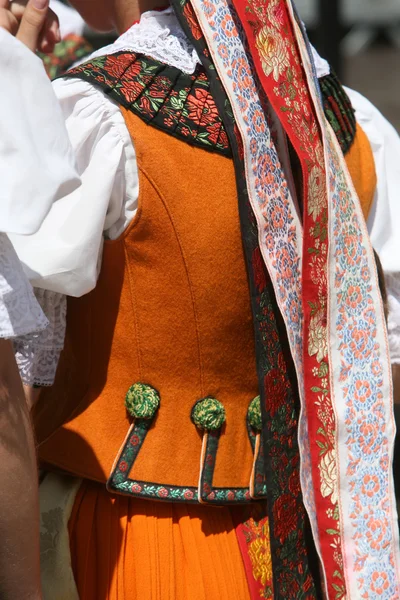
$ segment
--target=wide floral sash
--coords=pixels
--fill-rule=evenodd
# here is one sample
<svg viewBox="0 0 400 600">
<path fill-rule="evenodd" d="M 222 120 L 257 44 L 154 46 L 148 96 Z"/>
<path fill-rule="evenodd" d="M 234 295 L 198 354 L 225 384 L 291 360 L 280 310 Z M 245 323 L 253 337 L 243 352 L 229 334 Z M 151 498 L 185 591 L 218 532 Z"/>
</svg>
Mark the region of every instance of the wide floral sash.
<svg viewBox="0 0 400 600">
<path fill-rule="evenodd" d="M 336 138 L 324 117 L 322 107 L 318 101 L 308 49 L 290 3 L 290 13 L 324 142 L 328 197 L 329 249 L 327 266 L 328 300 L 327 338 L 329 363 L 331 371 L 330 390 L 335 419 L 335 444 L 330 454 L 321 452 L 324 459 L 319 466 L 321 472 L 320 495 L 324 496 L 324 482 L 329 479 L 329 469 L 333 476 L 333 494 L 337 493 L 338 529 L 341 535 L 343 566 L 346 583 L 346 598 L 391 599 L 400 597 L 400 564 L 398 528 L 392 468 L 395 428 L 393 412 L 392 381 L 385 318 L 374 257 L 361 207 Z M 318 397 L 315 401 L 319 419 L 323 418 L 323 399 L 317 389 Z M 333 548 L 339 541 L 339 536 L 334 532 Z M 334 597 L 334 588 L 329 590 L 330 597 Z"/>
<path fill-rule="evenodd" d="M 311 464 L 303 474 L 304 485 L 314 484 L 316 511 L 314 519 L 314 529 L 318 534 L 319 548 L 325 568 L 328 589 L 335 589 L 340 596 L 345 594 L 342 550 L 337 538 L 339 514 L 337 487 L 334 477 L 336 472 L 335 419 L 330 392 L 330 368 L 328 356 L 328 342 L 326 332 L 328 316 L 327 280 L 329 236 L 328 231 L 328 199 L 323 146 L 314 109 L 308 89 L 288 10 L 284 2 L 277 0 L 266 2 L 256 0 L 234 1 L 238 15 L 245 29 L 255 67 L 263 87 L 294 147 L 301 164 L 303 177 L 303 252 L 301 288 L 304 341 L 303 358 L 304 394 L 305 408 L 303 426 L 310 440 Z"/>
<path fill-rule="evenodd" d="M 282 0 L 234 0 L 235 9 L 225 0 L 190 0 L 221 82 L 229 99 L 242 144 L 248 195 L 257 226 L 260 252 L 268 271 L 284 321 L 297 374 L 302 410 L 299 432 L 303 497 L 312 523 L 314 537 L 322 562 L 328 598 L 400 598 L 398 538 L 391 469 L 394 433 L 389 363 L 385 324 L 373 255 L 358 199 L 336 140 L 324 117 L 307 46 L 290 4 Z M 262 98 L 265 93 L 293 144 L 301 162 L 304 182 L 303 230 L 298 207 L 278 156 L 267 117 L 268 109 Z M 274 577 L 274 595 L 281 598 Z M 261 85 L 261 92 L 254 71 L 255 66 Z M 274 534 L 271 523 L 271 542 L 273 548 Z"/>
<path fill-rule="evenodd" d="M 392 470 L 392 464 L 395 430 L 393 410 L 391 367 L 388 347 L 386 326 L 375 261 L 360 203 L 337 140 L 323 113 L 323 109 L 319 101 L 309 53 L 302 31 L 295 17 L 292 5 L 288 3 L 289 11 L 324 143 L 328 198 L 329 248 L 327 266 L 327 280 L 328 296 L 326 340 L 330 371 L 330 387 L 324 398 L 324 390 L 310 389 L 318 395 L 314 400 L 318 420 L 324 421 L 324 401 L 329 397 L 335 419 L 333 432 L 335 444 L 330 448 L 321 446 L 320 440 L 313 440 L 313 445 L 321 447 L 319 464 L 320 482 L 315 485 L 318 501 L 329 494 L 333 505 L 336 492 L 338 512 L 337 533 L 322 528 L 320 535 L 333 536 L 331 570 L 334 579 L 336 563 L 340 568 L 340 559 L 336 549 L 341 538 L 346 593 L 338 597 L 334 583 L 328 590 L 329 598 L 400 598 L 400 568 L 399 539 Z M 326 509 L 326 517 L 330 518 L 330 508 Z M 324 570 L 328 576 L 327 562 Z M 329 484 L 333 493 L 328 492 Z"/>
</svg>

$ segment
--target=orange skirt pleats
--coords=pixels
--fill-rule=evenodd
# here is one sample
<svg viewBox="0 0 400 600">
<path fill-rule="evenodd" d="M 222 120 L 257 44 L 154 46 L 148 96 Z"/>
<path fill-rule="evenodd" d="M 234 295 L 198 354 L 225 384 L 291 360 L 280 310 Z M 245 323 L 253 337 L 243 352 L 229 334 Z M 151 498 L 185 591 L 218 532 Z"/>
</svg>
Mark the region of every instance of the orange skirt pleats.
<svg viewBox="0 0 400 600">
<path fill-rule="evenodd" d="M 84 480 L 78 493 L 69 524 L 72 564 L 80 600 L 250 600 L 243 562 L 235 530 L 239 508 L 213 508 L 196 505 L 177 504 L 147 501 L 110 495 L 102 485 Z"/>
</svg>

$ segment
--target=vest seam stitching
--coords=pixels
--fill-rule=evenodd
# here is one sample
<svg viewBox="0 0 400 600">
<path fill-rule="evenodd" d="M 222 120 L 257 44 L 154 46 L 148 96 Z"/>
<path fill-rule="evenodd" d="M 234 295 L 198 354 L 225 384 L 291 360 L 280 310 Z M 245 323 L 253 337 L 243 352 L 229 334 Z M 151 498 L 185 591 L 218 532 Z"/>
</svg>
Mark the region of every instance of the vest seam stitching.
<svg viewBox="0 0 400 600">
<path fill-rule="evenodd" d="M 140 381 L 142 377 L 142 365 L 140 345 L 140 337 L 139 330 L 137 313 L 135 309 L 136 303 L 135 301 L 136 297 L 134 290 L 133 280 L 132 276 L 130 263 L 126 246 L 124 242 L 124 252 L 127 269 L 127 272 L 129 280 L 129 289 L 133 315 L 135 336 L 136 346 L 136 351 L 138 359 L 139 375 Z"/>
<path fill-rule="evenodd" d="M 166 211 L 176 237 L 183 262 L 188 283 L 193 310 L 195 325 L 197 342 L 200 377 L 201 395 L 205 395 L 204 386 L 204 376 L 202 355 L 201 348 L 199 327 L 197 310 L 194 291 L 190 276 L 186 258 L 182 243 L 177 229 L 171 213 L 164 197 L 156 184 L 143 167 L 138 162 L 138 170 L 147 180 L 159 198 Z"/>
</svg>

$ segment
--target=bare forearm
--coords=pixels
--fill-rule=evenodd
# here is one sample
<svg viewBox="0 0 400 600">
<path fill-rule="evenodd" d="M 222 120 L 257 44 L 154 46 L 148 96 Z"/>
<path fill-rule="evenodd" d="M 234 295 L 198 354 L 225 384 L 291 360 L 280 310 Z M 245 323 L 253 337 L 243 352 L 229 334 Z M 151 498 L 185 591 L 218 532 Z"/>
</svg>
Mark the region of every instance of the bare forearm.
<svg viewBox="0 0 400 600">
<path fill-rule="evenodd" d="M 37 600 L 41 599 L 40 588 L 39 543 L 39 517 L 37 471 L 33 436 L 28 409 L 10 343 L 0 339 L 0 516 L 0 599 L 5 600 Z"/>
</svg>

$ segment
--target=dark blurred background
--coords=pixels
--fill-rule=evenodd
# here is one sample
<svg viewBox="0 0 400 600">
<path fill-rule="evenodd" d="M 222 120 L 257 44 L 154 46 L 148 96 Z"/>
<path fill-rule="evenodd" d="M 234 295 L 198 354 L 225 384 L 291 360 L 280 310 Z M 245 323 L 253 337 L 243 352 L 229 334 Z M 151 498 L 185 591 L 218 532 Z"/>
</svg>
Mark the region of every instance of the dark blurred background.
<svg viewBox="0 0 400 600">
<path fill-rule="evenodd" d="M 311 40 L 320 54 L 332 64 L 344 83 L 363 94 L 372 101 L 400 132 L 400 0 L 295 0 L 300 15 L 305 23 Z"/>
</svg>

